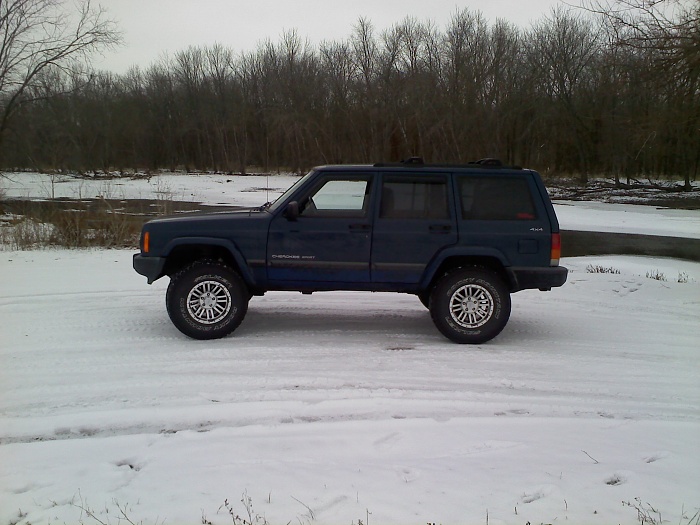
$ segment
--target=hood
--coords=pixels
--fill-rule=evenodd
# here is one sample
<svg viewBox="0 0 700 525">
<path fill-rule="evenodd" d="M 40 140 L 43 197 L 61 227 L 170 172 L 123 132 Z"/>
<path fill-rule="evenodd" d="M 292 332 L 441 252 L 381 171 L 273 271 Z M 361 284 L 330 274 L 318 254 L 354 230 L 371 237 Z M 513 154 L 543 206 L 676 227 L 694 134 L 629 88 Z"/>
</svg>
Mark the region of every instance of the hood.
<svg viewBox="0 0 700 525">
<path fill-rule="evenodd" d="M 235 220 L 240 218 L 258 216 L 262 213 L 266 213 L 266 211 L 259 207 L 254 208 L 238 208 L 225 210 L 211 211 L 205 211 L 185 212 L 175 215 L 171 215 L 159 217 L 149 220 L 146 224 L 159 224 L 176 223 L 197 222 L 206 221 Z"/>
</svg>

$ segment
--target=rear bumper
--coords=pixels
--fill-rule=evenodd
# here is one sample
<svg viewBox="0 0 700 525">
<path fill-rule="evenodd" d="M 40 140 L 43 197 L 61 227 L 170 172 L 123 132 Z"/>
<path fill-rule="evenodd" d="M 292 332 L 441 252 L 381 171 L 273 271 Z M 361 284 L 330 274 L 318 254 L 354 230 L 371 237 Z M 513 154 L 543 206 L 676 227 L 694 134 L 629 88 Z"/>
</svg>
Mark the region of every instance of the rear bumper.
<svg viewBox="0 0 700 525">
<path fill-rule="evenodd" d="M 539 268 L 519 267 L 511 267 L 508 270 L 512 285 L 511 292 L 515 292 L 526 289 L 538 289 L 542 291 L 547 291 L 553 288 L 562 286 L 566 281 L 568 273 L 568 269 L 561 266 L 554 267 Z"/>
<path fill-rule="evenodd" d="M 148 281 L 148 284 L 152 284 L 156 280 L 164 275 L 163 270 L 166 260 L 165 258 L 157 257 L 146 257 L 140 254 L 135 254 L 133 257 L 133 267 L 136 272 L 146 277 Z"/>
</svg>

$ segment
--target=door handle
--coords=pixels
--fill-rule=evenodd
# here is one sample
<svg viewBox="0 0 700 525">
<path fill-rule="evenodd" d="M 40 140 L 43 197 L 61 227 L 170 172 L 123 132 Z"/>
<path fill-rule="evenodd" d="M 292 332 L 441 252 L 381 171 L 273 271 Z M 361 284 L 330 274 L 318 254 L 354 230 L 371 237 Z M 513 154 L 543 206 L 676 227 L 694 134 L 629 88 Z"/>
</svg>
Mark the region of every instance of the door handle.
<svg viewBox="0 0 700 525">
<path fill-rule="evenodd" d="M 358 232 L 363 233 L 368 231 L 371 229 L 370 225 L 366 224 L 350 224 L 349 228 L 351 232 Z"/>
<path fill-rule="evenodd" d="M 448 233 L 452 230 L 452 226 L 450 225 L 430 225 L 428 230 L 432 233 L 436 233 L 443 234 Z"/>
</svg>

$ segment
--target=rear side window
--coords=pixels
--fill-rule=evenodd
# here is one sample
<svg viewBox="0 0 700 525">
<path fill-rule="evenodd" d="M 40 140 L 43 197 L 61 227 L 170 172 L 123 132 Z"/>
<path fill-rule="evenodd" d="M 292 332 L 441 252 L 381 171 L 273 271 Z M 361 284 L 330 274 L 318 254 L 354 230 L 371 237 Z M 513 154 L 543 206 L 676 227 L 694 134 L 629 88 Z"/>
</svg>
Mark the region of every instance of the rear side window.
<svg viewBox="0 0 700 525">
<path fill-rule="evenodd" d="M 462 219 L 469 220 L 537 220 L 537 214 L 532 200 L 528 183 L 526 179 L 519 177 L 504 177 L 470 176 L 468 177 L 458 177 L 458 184 Z"/>
<path fill-rule="evenodd" d="M 443 176 L 433 176 L 389 175 L 385 177 L 382 192 L 379 218 L 398 219 L 450 219 L 447 191 L 447 178 Z"/>
</svg>

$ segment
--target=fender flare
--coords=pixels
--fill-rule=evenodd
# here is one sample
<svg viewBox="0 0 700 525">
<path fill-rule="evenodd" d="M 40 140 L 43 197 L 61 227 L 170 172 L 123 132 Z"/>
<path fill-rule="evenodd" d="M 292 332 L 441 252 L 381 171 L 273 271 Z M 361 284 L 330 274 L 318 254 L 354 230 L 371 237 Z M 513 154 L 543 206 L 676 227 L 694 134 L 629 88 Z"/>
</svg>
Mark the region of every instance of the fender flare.
<svg viewBox="0 0 700 525">
<path fill-rule="evenodd" d="M 239 273 L 248 286 L 256 286 L 254 275 L 245 258 L 235 244 L 231 240 L 214 237 L 178 237 L 169 241 L 163 249 L 164 257 L 168 258 L 177 247 L 190 245 L 213 246 L 223 248 L 230 253 L 238 268 Z"/>
<path fill-rule="evenodd" d="M 482 259 L 486 258 L 496 260 L 503 268 L 509 280 L 512 279 L 507 269 L 511 266 L 508 260 L 501 251 L 493 248 L 474 246 L 450 246 L 443 249 L 435 255 L 426 268 L 420 281 L 419 285 L 422 290 L 426 290 L 434 279 L 439 269 L 446 260 L 450 258 L 469 258 Z M 506 284 L 512 285 L 511 282 Z"/>
</svg>

